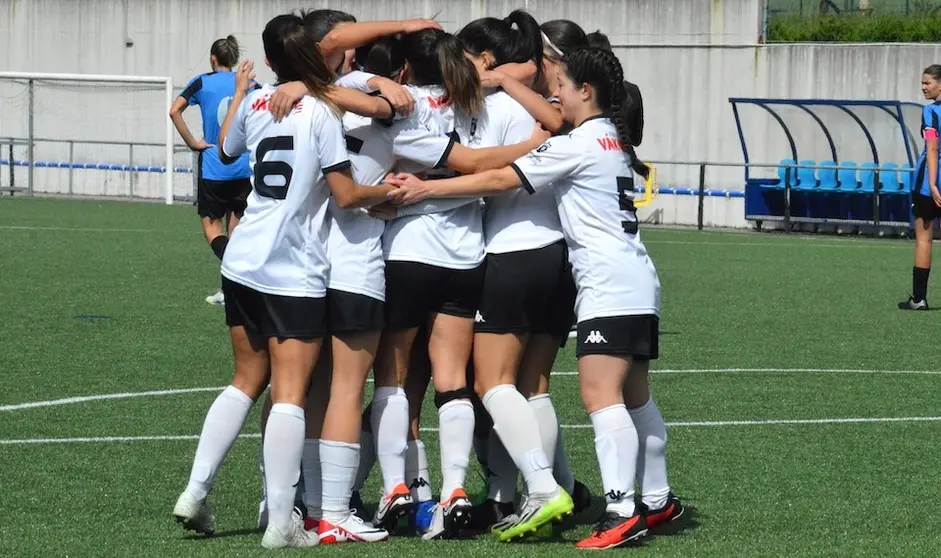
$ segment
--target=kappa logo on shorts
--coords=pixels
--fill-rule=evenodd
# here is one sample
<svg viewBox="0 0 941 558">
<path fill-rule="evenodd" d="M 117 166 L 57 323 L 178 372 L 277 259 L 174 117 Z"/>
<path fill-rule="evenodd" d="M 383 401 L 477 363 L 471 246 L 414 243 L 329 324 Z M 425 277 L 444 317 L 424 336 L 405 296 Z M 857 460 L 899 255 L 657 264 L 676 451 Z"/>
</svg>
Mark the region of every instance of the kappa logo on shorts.
<svg viewBox="0 0 941 558">
<path fill-rule="evenodd" d="M 606 339 L 598 330 L 592 330 L 586 338 L 584 342 L 587 343 L 596 344 L 603 343 L 607 343 Z"/>
<path fill-rule="evenodd" d="M 475 320 L 473 320 L 477 323 L 486 323 L 486 321 L 482 315 L 478 310 L 475 315 Z"/>
</svg>

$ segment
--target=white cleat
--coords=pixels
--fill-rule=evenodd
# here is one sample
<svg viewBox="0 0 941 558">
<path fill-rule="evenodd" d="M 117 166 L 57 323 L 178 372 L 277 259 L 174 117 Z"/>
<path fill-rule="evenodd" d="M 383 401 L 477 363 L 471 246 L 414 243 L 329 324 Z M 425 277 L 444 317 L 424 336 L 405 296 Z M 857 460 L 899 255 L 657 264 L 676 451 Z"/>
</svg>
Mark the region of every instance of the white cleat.
<svg viewBox="0 0 941 558">
<path fill-rule="evenodd" d="M 391 494 L 382 496 L 378 505 L 372 524 L 376 526 L 389 530 L 394 529 L 398 522 L 399 518 L 408 514 L 415 505 L 408 488 L 403 482 L 397 486 Z"/>
<path fill-rule="evenodd" d="M 389 539 L 389 532 L 384 529 L 374 526 L 355 515 L 355 510 L 351 510 L 351 514 L 342 521 L 334 523 L 322 518 L 319 524 L 318 533 L 322 544 L 335 544 L 349 542 L 380 542 Z"/>
<path fill-rule="evenodd" d="M 214 294 L 205 298 L 206 302 L 211 305 L 218 306 L 224 306 L 224 295 L 221 289 Z"/>
<path fill-rule="evenodd" d="M 421 536 L 425 540 L 431 540 L 455 538 L 467 524 L 472 506 L 463 489 L 457 489 L 452 494 L 450 499 L 446 502 L 441 502 L 435 506 L 431 523 L 427 532 Z"/>
<path fill-rule="evenodd" d="M 267 549 L 290 548 L 307 548 L 319 545 L 319 535 L 314 531 L 308 531 L 304 529 L 304 519 L 297 513 L 293 513 L 290 523 L 286 527 L 288 532 L 282 532 L 279 528 L 272 524 L 268 525 L 262 540 L 262 546 Z"/>
<path fill-rule="evenodd" d="M 214 534 L 214 519 L 212 515 L 211 510 L 205 500 L 198 500 L 193 496 L 187 492 L 183 492 L 178 499 L 175 506 L 172 514 L 176 519 L 177 522 L 182 524 L 185 529 L 194 531 L 198 533 L 210 535 Z"/>
</svg>

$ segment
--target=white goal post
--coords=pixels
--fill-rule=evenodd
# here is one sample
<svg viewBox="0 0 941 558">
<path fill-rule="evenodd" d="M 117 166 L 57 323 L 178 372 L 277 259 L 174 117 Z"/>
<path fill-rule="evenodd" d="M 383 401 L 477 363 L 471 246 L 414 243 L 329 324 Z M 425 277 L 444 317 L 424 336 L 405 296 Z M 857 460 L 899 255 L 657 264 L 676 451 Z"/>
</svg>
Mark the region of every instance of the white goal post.
<svg viewBox="0 0 941 558">
<path fill-rule="evenodd" d="M 9 143 L 9 158 L 0 153 L 0 162 L 10 167 L 9 174 L 12 180 L 14 166 L 22 167 L 27 175 L 27 196 L 36 191 L 35 169 L 68 169 L 68 194 L 73 194 L 72 168 L 100 173 L 86 181 L 95 183 L 95 187 L 83 190 L 77 195 L 128 195 L 160 199 L 159 173 L 163 173 L 163 201 L 172 205 L 174 198 L 174 142 L 176 132 L 168 114 L 175 97 L 173 78 L 158 76 L 138 76 L 0 71 L 0 94 L 6 108 L 0 107 L 0 144 Z M 113 164 L 117 153 L 126 154 L 129 150 L 128 164 Z M 14 160 L 13 154 L 15 146 L 25 149 L 26 158 Z M 45 151 L 40 158 L 36 150 L 37 143 L 43 143 Z M 144 157 L 146 164 L 135 164 L 135 152 L 137 157 Z M 140 176 L 146 174 L 146 190 Z M 62 188 L 42 191 L 64 192 Z M 118 170 L 126 179 L 117 179 Z M 68 143 L 68 159 L 63 153 Z M 77 145 L 82 153 L 75 154 Z"/>
</svg>

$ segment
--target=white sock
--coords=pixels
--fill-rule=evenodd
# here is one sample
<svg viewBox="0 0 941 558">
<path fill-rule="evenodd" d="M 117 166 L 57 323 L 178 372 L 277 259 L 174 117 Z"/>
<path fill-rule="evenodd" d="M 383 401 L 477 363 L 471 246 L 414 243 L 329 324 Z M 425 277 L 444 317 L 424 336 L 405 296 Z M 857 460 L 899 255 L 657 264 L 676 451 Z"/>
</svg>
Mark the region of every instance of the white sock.
<svg viewBox="0 0 941 558">
<path fill-rule="evenodd" d="M 431 491 L 427 457 L 425 447 L 421 440 L 408 441 L 406 456 L 406 481 L 409 485 L 412 497 L 415 502 L 423 502 L 432 500 L 433 496 Z"/>
<path fill-rule="evenodd" d="M 376 453 L 383 474 L 384 493 L 389 494 L 400 484 L 405 483 L 405 467 L 408 431 L 409 427 L 409 405 L 404 389 L 400 387 L 377 387 L 375 391 L 371 417 Z"/>
<path fill-rule="evenodd" d="M 218 396 L 207 412 L 195 454 L 191 473 L 186 491 L 199 500 L 205 499 L 211 489 L 217 473 L 222 463 L 238 436 L 254 401 L 241 391 L 230 385 Z"/>
<path fill-rule="evenodd" d="M 494 430 L 488 438 L 488 463 L 487 467 L 488 499 L 502 503 L 513 502 L 516 494 L 518 471 L 517 467 L 498 434 Z"/>
<path fill-rule="evenodd" d="M 368 432 L 364 430 L 361 432 L 360 443 L 359 462 L 356 476 L 352 490 L 361 492 L 375 463 L 376 459 L 375 443 L 372 432 Z"/>
<path fill-rule="evenodd" d="M 552 475 L 551 465 L 544 452 L 535 413 L 527 401 L 513 385 L 498 385 L 488 391 L 481 400 L 493 419 L 494 429 L 522 475 L 529 494 L 553 494 L 558 489 L 558 485 Z"/>
<path fill-rule="evenodd" d="M 534 412 L 542 444 L 542 448 L 545 455 L 554 459 L 558 440 L 559 426 L 557 416 L 551 399 L 549 394 L 540 394 L 529 398 L 528 402 L 530 407 Z"/>
<path fill-rule="evenodd" d="M 322 499 L 323 495 L 322 472 L 321 464 L 322 460 L 320 453 L 322 445 L 320 439 L 311 438 L 304 441 L 301 465 L 304 481 L 304 487 L 303 500 L 307 508 L 308 516 L 319 520 L 322 516 Z"/>
<path fill-rule="evenodd" d="M 305 430 L 305 418 L 304 409 L 296 405 L 283 403 L 274 403 L 267 424 L 264 440 L 264 454 L 268 495 L 269 527 L 274 526 L 283 533 L 290 533 L 289 527 L 291 523 L 296 484 L 299 480 L 301 460 L 304 446 Z"/>
<path fill-rule="evenodd" d="M 618 404 L 596 411 L 590 415 L 595 435 L 595 448 L 601 472 L 603 487 L 607 504 L 607 511 L 615 512 L 625 517 L 631 517 L 634 513 L 634 486 L 638 449 L 637 433 L 624 404 Z"/>
<path fill-rule="evenodd" d="M 322 518 L 336 524 L 346 519 L 350 514 L 350 501 L 353 483 L 355 479 L 359 461 L 360 445 L 334 441 L 320 440 L 320 455 L 322 466 Z"/>
<path fill-rule="evenodd" d="M 469 400 L 464 399 L 450 401 L 439 408 L 439 437 L 441 453 L 442 478 L 441 501 L 446 501 L 450 498 L 453 491 L 459 488 L 463 489 L 473 442 L 474 422 L 474 415 L 473 406 Z"/>
<path fill-rule="evenodd" d="M 666 425 L 654 401 L 650 399 L 646 404 L 636 409 L 628 409 L 638 434 L 639 446 L 636 476 L 641 490 L 643 503 L 651 510 L 658 510 L 666 505 L 670 491 L 667 476 L 666 451 L 667 438 Z"/>
</svg>

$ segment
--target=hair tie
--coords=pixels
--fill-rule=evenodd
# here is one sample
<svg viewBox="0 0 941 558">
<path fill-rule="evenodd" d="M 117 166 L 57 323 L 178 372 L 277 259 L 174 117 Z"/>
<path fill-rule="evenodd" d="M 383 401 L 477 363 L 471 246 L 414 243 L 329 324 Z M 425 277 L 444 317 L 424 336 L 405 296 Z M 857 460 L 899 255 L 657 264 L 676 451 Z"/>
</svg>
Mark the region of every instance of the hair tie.
<svg viewBox="0 0 941 558">
<path fill-rule="evenodd" d="M 564 53 L 556 46 L 552 42 L 549 38 L 545 33 L 541 31 L 541 35 L 544 43 L 554 52 L 560 57 L 564 57 Z"/>
</svg>

